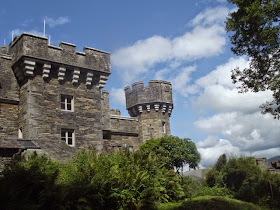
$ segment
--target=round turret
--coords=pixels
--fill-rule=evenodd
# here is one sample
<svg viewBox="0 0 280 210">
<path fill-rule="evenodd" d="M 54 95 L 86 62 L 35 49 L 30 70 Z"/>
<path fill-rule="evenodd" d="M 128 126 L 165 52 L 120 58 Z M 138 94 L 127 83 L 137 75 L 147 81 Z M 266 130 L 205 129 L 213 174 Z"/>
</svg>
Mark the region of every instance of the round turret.
<svg viewBox="0 0 280 210">
<path fill-rule="evenodd" d="M 159 80 L 149 80 L 149 86 L 144 87 L 143 82 L 135 82 L 132 86 L 132 90 L 129 86 L 125 87 L 126 107 L 131 117 L 136 117 L 142 113 L 145 109 L 148 113 L 151 110 L 160 111 L 163 113 L 168 113 L 170 117 L 173 108 L 172 91 L 172 86 L 170 82 L 163 81 Z"/>
<path fill-rule="evenodd" d="M 159 80 L 150 80 L 148 86 L 144 86 L 143 82 L 137 82 L 132 85 L 132 90 L 129 86 L 125 87 L 126 105 L 127 110 L 131 117 L 138 117 L 139 122 L 141 127 L 140 131 L 140 139 L 144 143 L 147 139 L 154 138 L 158 138 L 166 135 L 170 135 L 170 127 L 169 118 L 171 114 L 173 108 L 172 91 L 172 86 L 170 82 L 163 81 Z"/>
</svg>

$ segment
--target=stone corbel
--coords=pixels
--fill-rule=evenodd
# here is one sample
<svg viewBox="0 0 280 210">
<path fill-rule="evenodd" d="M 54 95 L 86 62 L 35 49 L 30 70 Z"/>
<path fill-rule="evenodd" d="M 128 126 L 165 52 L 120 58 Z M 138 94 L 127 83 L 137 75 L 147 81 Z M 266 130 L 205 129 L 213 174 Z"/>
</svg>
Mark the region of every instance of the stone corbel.
<svg viewBox="0 0 280 210">
<path fill-rule="evenodd" d="M 150 105 L 146 105 L 147 112 L 150 112 Z"/>
<path fill-rule="evenodd" d="M 99 85 L 98 86 L 100 89 L 104 87 L 106 85 L 108 78 L 108 76 L 102 75 L 100 75 Z"/>
<path fill-rule="evenodd" d="M 89 72 L 87 72 L 86 82 L 86 86 L 90 86 L 92 83 L 93 78 L 94 74 Z"/>
<path fill-rule="evenodd" d="M 173 106 L 172 108 L 172 105 L 169 105 L 168 110 L 168 114 L 171 114 L 172 110 Z"/>
<path fill-rule="evenodd" d="M 159 104 L 156 104 L 154 105 L 155 111 L 158 111 L 160 106 Z"/>
<path fill-rule="evenodd" d="M 141 113 L 143 112 L 142 106 L 138 106 L 138 112 Z"/>
<path fill-rule="evenodd" d="M 42 77 L 44 78 L 48 78 L 50 73 L 51 65 L 52 64 L 44 64 L 43 67 L 43 72 Z"/>
<path fill-rule="evenodd" d="M 24 73 L 26 76 L 34 76 L 34 71 L 36 63 L 37 62 L 25 59 L 23 63 L 23 67 Z"/>
<path fill-rule="evenodd" d="M 65 79 L 65 75 L 66 69 L 65 67 L 59 67 L 58 74 L 58 80 L 62 81 L 63 80 Z"/>
<path fill-rule="evenodd" d="M 162 107 L 162 113 L 165 113 L 166 111 L 166 107 L 165 103 Z"/>
<path fill-rule="evenodd" d="M 78 83 L 80 74 L 80 70 L 78 69 L 74 69 L 73 74 L 72 83 L 75 84 L 73 83 Z"/>
</svg>

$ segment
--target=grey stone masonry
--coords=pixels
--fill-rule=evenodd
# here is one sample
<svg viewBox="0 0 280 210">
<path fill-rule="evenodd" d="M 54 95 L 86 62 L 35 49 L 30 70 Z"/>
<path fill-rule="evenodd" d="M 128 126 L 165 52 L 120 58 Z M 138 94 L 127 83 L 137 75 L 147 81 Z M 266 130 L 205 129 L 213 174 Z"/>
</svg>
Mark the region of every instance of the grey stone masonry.
<svg viewBox="0 0 280 210">
<path fill-rule="evenodd" d="M 68 70 L 71 72 L 71 80 L 73 84 L 76 84 L 83 81 L 88 86 L 92 86 L 92 82 L 97 79 L 97 87 L 103 88 L 105 85 L 111 72 L 110 57 L 109 53 L 92 48 L 84 47 L 84 52 L 77 52 L 75 45 L 69 43 L 63 42 L 60 43 L 59 47 L 50 45 L 48 45 L 48 40 L 47 38 L 25 33 L 20 36 L 15 38 L 10 44 L 9 52 L 12 56 L 11 65 L 19 82 L 21 82 L 27 77 L 33 77 L 35 69 L 40 65 L 41 71 L 40 73 L 44 79 L 48 79 L 52 68 L 56 68 L 58 72 L 57 77 L 59 81 L 64 81 Z M 86 75 L 85 77 L 81 78 L 83 71 Z"/>
<path fill-rule="evenodd" d="M 172 112 L 173 107 L 172 92 L 172 87 L 170 82 L 163 81 L 159 80 L 149 80 L 149 86 L 145 87 L 144 86 L 143 82 L 137 82 L 132 85 L 132 90 L 129 86 L 125 88 L 126 103 L 126 107 L 130 116 L 138 118 L 139 122 L 139 139 L 142 144 L 148 139 L 155 138 L 159 138 L 170 134 L 170 127 L 169 118 Z"/>
<path fill-rule="evenodd" d="M 150 80 L 149 85 L 145 87 L 143 82 L 136 82 L 130 87 L 125 87 L 126 105 L 130 117 L 122 116 L 119 109 L 111 109 L 109 105 L 109 91 L 101 90 L 105 85 L 111 72 L 110 59 L 109 53 L 92 48 L 84 47 L 83 52 L 78 52 L 74 44 L 62 42 L 57 46 L 48 45 L 48 38 L 25 33 L 15 38 L 9 45 L 9 49 L 5 46 L 1 46 L 0 57 L 0 162 L 4 162 L 12 157 L 14 153 L 28 154 L 34 150 L 41 153 L 48 153 L 51 157 L 63 162 L 73 156 L 77 150 L 95 147 L 98 152 L 114 150 L 128 149 L 133 152 L 148 139 L 171 135 L 169 119 L 173 110 L 172 87 L 170 82 L 158 80 Z"/>
<path fill-rule="evenodd" d="M 125 87 L 126 107 L 131 117 L 137 116 L 145 110 L 149 112 L 152 108 L 157 111 L 161 110 L 161 112 L 171 114 L 173 108 L 172 91 L 172 87 L 170 82 L 163 81 L 159 80 L 149 80 L 149 86 L 145 87 L 144 86 L 143 82 L 135 82 L 132 86 L 132 90 L 129 86 Z"/>
</svg>

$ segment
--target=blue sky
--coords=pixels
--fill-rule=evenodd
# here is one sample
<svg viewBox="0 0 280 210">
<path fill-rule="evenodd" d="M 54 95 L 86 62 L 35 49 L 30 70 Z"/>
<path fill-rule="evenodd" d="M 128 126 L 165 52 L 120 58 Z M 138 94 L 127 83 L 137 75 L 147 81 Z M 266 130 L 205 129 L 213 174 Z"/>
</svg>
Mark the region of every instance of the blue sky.
<svg viewBox="0 0 280 210">
<path fill-rule="evenodd" d="M 174 109 L 171 118 L 171 128 L 172 134 L 183 138 L 187 137 L 193 139 L 202 155 L 202 166 L 210 165 L 224 152 L 230 155 L 252 155 L 258 157 L 271 157 L 280 154 L 280 122 L 267 115 L 261 115 L 260 105 L 271 98 L 271 92 L 238 94 L 236 87 L 230 80 L 230 70 L 238 66 L 242 69 L 248 65 L 247 59 L 235 56 L 231 53 L 229 39 L 224 27 L 224 22 L 228 13 L 236 8 L 223 0 L 176 0 L 130 1 L 126 0 L 82 1 L 25 1 L 6 1 L 0 5 L 0 42 L 10 43 L 11 39 L 11 31 L 18 35 L 24 32 L 34 33 L 41 36 L 43 32 L 43 20 L 46 19 L 46 35 L 51 37 L 51 45 L 59 45 L 60 41 L 76 44 L 77 50 L 82 51 L 83 47 L 87 46 L 111 52 L 112 73 L 105 87 L 110 93 L 110 108 L 119 108 L 124 116 L 126 114 L 123 88 L 137 81 L 144 81 L 146 86 L 151 79 L 159 79 L 171 81 L 173 86 Z"/>
</svg>

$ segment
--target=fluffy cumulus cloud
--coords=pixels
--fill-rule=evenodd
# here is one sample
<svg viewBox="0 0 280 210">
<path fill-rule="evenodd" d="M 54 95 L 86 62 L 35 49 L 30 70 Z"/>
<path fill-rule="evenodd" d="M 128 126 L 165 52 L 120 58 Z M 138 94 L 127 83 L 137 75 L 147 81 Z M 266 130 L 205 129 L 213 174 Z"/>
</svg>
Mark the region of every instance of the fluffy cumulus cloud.
<svg viewBox="0 0 280 210">
<path fill-rule="evenodd" d="M 245 114 L 241 112 L 228 112 L 226 113 L 220 113 L 210 117 L 195 122 L 195 126 L 199 129 L 208 133 L 213 134 L 221 134 L 235 146 L 239 147 L 241 151 L 254 153 L 256 151 L 279 147 L 279 143 L 280 129 L 279 131 L 280 121 L 274 120 L 272 116 L 268 115 L 262 115 L 259 111 L 251 114 Z"/>
<path fill-rule="evenodd" d="M 124 89 L 122 88 L 112 88 L 110 91 L 110 101 L 111 101 L 113 105 L 120 105 L 121 107 L 125 107 L 125 96 Z"/>
<path fill-rule="evenodd" d="M 194 61 L 199 59 L 218 55 L 223 52 L 223 48 L 226 42 L 224 27 L 221 20 L 225 17 L 224 10 L 222 14 L 211 17 L 213 12 L 209 12 L 207 10 L 195 17 L 191 24 L 193 28 L 182 35 L 172 39 L 159 36 L 153 36 L 144 40 L 140 40 L 130 46 L 124 47 L 118 50 L 112 54 L 112 63 L 121 75 L 125 83 L 131 83 L 134 79 L 144 75 L 159 64 L 163 64 L 172 69 L 178 67 L 181 63 Z M 159 72 L 156 72 L 156 77 L 163 77 L 162 73 L 168 74 L 169 72 L 158 69 Z M 208 20 L 210 16 L 212 20 Z"/>
<path fill-rule="evenodd" d="M 227 16 L 230 11 L 227 7 L 218 7 L 214 8 L 206 9 L 204 12 L 200 13 L 192 20 L 190 22 L 191 25 L 196 25 L 200 24 L 205 25 L 209 25 L 218 23 L 218 24 L 224 21 L 226 21 L 225 20 Z"/>
<path fill-rule="evenodd" d="M 213 137 L 208 137 L 207 139 L 201 142 L 198 142 L 198 145 L 205 145 L 204 147 L 200 147 L 198 146 L 198 151 L 200 152 L 202 161 L 201 162 L 200 164 L 205 167 L 213 165 L 217 160 L 220 155 L 225 154 L 228 156 L 236 155 L 240 155 L 240 149 L 237 147 L 232 145 L 230 141 L 224 139 L 220 139 Z"/>
<path fill-rule="evenodd" d="M 46 23 L 49 27 L 53 28 L 60 25 L 63 25 L 70 22 L 70 21 L 69 17 L 62 17 L 62 16 L 55 19 L 55 18 L 46 17 L 45 19 Z"/>
<path fill-rule="evenodd" d="M 256 93 L 248 92 L 244 94 L 240 94 L 231 80 L 230 75 L 232 69 L 238 66 L 242 69 L 248 66 L 248 62 L 243 58 L 234 59 L 232 58 L 226 63 L 219 66 L 214 70 L 208 74 L 196 80 L 194 85 L 197 89 L 197 93 L 192 102 L 193 106 L 205 110 L 209 110 L 215 114 L 199 119 L 194 124 L 198 129 L 212 135 L 222 135 L 225 139 L 221 140 L 211 136 L 197 144 L 198 148 L 202 155 L 204 165 L 214 164 L 219 155 L 224 153 L 228 154 L 233 153 L 236 155 L 240 154 L 251 155 L 259 157 L 263 155 L 269 158 L 280 152 L 279 144 L 280 128 L 280 121 L 274 120 L 272 116 L 268 115 L 262 115 L 259 106 L 267 100 L 271 100 L 271 92 L 267 91 Z"/>
</svg>

